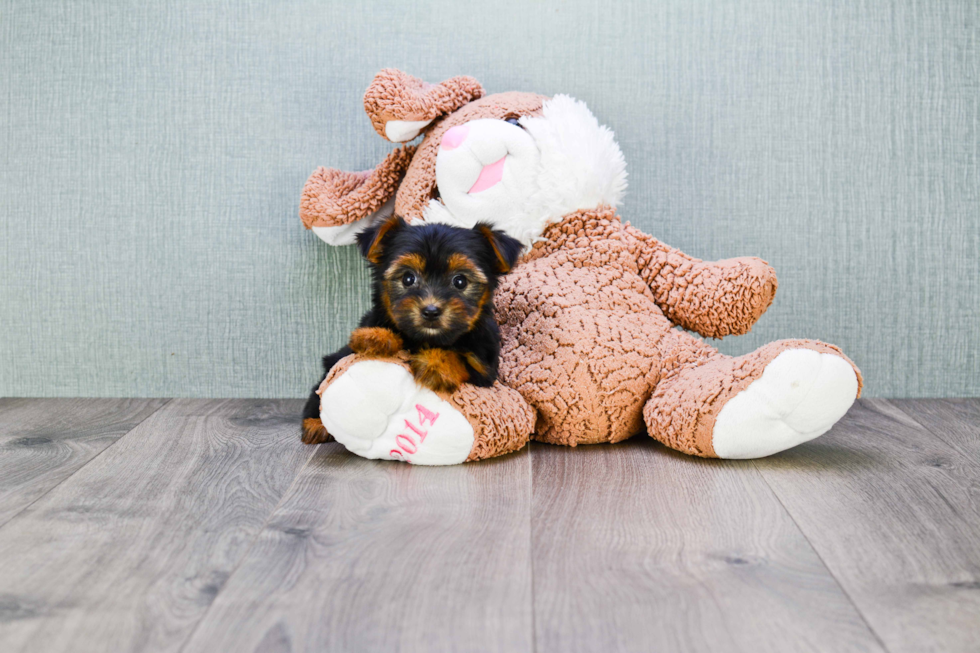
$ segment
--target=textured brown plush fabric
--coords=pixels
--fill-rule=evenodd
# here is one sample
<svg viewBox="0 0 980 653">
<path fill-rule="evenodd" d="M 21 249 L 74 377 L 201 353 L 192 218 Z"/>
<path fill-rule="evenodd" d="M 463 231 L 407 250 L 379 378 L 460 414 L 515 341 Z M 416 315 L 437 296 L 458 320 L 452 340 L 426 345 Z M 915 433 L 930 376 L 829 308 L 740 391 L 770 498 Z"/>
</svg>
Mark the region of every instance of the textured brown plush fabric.
<svg viewBox="0 0 980 653">
<path fill-rule="evenodd" d="M 396 69 L 383 69 L 375 77 L 364 95 L 364 108 L 378 134 L 387 139 L 385 124 L 390 120 L 409 121 L 431 120 L 454 111 L 467 103 L 484 95 L 483 87 L 473 78 L 468 76 L 458 76 L 437 84 L 430 84 Z"/>
<path fill-rule="evenodd" d="M 661 243 L 655 238 L 627 225 L 626 232 L 636 242 L 635 249 L 642 276 L 653 292 L 657 305 L 673 323 L 707 337 L 718 338 L 746 333 L 769 307 L 774 299 L 778 284 L 774 270 L 763 260 L 751 256 L 706 263 Z"/>
<path fill-rule="evenodd" d="M 396 195 L 395 212 L 407 219 L 422 219 L 424 209 L 433 195 L 436 185 L 435 165 L 440 143 L 445 132 L 452 127 L 474 120 L 487 118 L 502 119 L 530 115 L 538 115 L 546 97 L 531 93 L 507 92 L 487 96 L 466 105 L 452 114 L 439 120 L 428 128 L 408 169 Z"/>
<path fill-rule="evenodd" d="M 467 384 L 462 385 L 448 400 L 467 418 L 474 429 L 474 445 L 467 461 L 479 460 L 500 455 L 518 450 L 526 444 L 534 427 L 534 411 L 523 399 L 518 392 L 505 386 L 498 381 L 490 388 L 483 388 Z"/>
<path fill-rule="evenodd" d="M 746 332 L 772 301 L 776 286 L 774 272 L 759 259 L 745 258 L 712 263 L 696 260 L 623 223 L 611 208 L 573 213 L 545 230 L 543 238 L 499 287 L 495 301 L 503 338 L 500 369 L 502 382 L 515 389 L 537 410 L 535 440 L 568 445 L 619 441 L 641 431 L 645 416 L 650 434 L 673 448 L 697 455 L 714 456 L 710 443 L 714 417 L 728 399 L 761 375 L 766 363 L 785 348 L 797 347 L 840 352 L 836 348 L 813 341 L 783 341 L 737 359 L 725 357 L 698 338 L 672 327 L 677 323 L 709 335 Z"/>
<path fill-rule="evenodd" d="M 395 193 L 402 175 L 409 165 L 416 150 L 415 146 L 403 146 L 392 151 L 375 169 L 357 172 L 347 172 L 320 167 L 310 176 L 304 187 L 300 204 L 300 216 L 306 228 L 340 226 L 366 217 L 377 211 Z"/>
</svg>

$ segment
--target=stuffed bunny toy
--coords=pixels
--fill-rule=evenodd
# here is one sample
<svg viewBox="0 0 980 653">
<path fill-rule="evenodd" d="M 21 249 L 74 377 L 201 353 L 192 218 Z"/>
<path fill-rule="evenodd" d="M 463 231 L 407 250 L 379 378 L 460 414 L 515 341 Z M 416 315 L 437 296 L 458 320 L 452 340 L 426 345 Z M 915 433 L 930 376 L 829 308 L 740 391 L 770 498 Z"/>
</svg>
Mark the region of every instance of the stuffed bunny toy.
<svg viewBox="0 0 980 653">
<path fill-rule="evenodd" d="M 626 188 L 625 161 L 611 131 L 600 125 L 584 103 L 563 95 L 548 97 L 519 91 L 489 95 L 469 76 L 429 85 L 396 69 L 379 72 L 365 94 L 364 107 L 378 135 L 401 144 L 423 136 L 419 144 L 396 147 L 373 171 L 348 172 L 319 168 L 303 189 L 300 212 L 304 225 L 330 245 L 350 245 L 359 231 L 394 213 L 410 221 L 440 222 L 469 228 L 482 221 L 520 240 L 527 249 L 515 269 L 500 282 L 495 299 L 502 340 L 499 381 L 488 389 L 465 384 L 449 395 L 417 386 L 402 355 L 379 359 L 351 355 L 336 365 L 320 385 L 320 417 L 329 435 L 358 456 L 432 465 L 478 460 L 521 449 L 529 439 L 568 446 L 621 441 L 643 431 L 670 448 L 695 456 L 740 459 L 769 456 L 828 432 L 861 393 L 860 370 L 834 345 L 803 339 L 774 341 L 738 358 L 724 355 L 695 335 L 713 339 L 746 333 L 772 303 L 778 285 L 773 269 L 759 258 L 745 257 L 709 262 L 693 258 L 622 221 L 615 210 Z"/>
</svg>

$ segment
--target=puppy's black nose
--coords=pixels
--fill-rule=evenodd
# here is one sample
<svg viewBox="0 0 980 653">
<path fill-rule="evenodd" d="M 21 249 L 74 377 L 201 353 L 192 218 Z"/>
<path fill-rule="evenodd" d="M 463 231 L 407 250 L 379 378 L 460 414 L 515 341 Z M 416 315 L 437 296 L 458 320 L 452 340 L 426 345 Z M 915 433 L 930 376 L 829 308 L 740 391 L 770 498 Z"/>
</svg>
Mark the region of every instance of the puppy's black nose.
<svg viewBox="0 0 980 653">
<path fill-rule="evenodd" d="M 437 318 L 441 315 L 442 311 L 439 307 L 431 304 L 426 306 L 422 309 L 421 313 L 424 318 L 428 320 L 433 320 Z"/>
</svg>

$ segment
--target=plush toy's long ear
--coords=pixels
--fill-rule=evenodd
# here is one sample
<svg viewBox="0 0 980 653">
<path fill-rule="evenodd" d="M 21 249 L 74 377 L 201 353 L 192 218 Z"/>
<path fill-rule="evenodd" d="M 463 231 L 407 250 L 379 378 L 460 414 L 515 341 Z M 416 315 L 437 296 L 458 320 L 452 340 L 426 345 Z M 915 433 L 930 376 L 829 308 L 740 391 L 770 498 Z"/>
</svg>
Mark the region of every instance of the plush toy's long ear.
<svg viewBox="0 0 980 653">
<path fill-rule="evenodd" d="M 494 230 L 488 223 L 478 223 L 472 228 L 487 240 L 494 256 L 493 262 L 495 271 L 499 274 L 506 274 L 515 266 L 523 248 L 522 243 L 516 239 L 499 230 Z"/>
<path fill-rule="evenodd" d="M 356 235 L 356 240 L 361 254 L 371 263 L 377 266 L 381 261 L 386 239 L 402 228 L 408 226 L 400 216 L 392 216 L 385 220 L 374 224 Z"/>
<path fill-rule="evenodd" d="M 306 228 L 312 229 L 317 236 L 332 245 L 345 245 L 354 243 L 355 234 L 366 226 L 391 215 L 398 185 L 415 152 L 415 146 L 405 146 L 392 151 L 375 169 L 358 172 L 348 172 L 320 167 L 308 179 L 303 190 L 300 206 L 300 216 Z"/>
<path fill-rule="evenodd" d="M 364 107 L 376 131 L 383 137 L 392 142 L 406 142 L 412 140 L 431 122 L 484 95 L 483 87 L 473 78 L 468 76 L 454 77 L 437 84 L 430 84 L 396 69 L 384 69 L 376 75 L 364 96 Z"/>
</svg>

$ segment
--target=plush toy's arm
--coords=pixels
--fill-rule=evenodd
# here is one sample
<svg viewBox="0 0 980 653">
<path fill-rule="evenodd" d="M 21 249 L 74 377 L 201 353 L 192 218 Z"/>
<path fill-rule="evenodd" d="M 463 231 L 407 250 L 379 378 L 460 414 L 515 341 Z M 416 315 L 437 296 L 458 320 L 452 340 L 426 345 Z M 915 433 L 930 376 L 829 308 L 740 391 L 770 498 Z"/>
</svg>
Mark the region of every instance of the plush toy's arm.
<svg viewBox="0 0 980 653">
<path fill-rule="evenodd" d="M 772 303 L 777 287 L 775 271 L 763 260 L 753 257 L 744 257 L 712 262 L 706 262 L 689 256 L 628 225 L 625 232 L 633 243 L 641 275 L 652 290 L 658 305 L 671 322 L 706 337 L 718 338 L 746 333 Z"/>
</svg>

